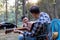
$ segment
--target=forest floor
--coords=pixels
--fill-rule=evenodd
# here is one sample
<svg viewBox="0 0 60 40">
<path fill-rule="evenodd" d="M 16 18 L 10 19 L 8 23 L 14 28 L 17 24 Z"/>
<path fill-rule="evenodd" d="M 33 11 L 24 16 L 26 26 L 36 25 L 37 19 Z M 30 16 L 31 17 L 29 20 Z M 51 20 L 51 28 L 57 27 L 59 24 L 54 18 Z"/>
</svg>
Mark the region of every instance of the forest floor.
<svg viewBox="0 0 60 40">
<path fill-rule="evenodd" d="M 18 35 L 20 34 L 15 33 L 11 32 L 13 33 L 6 34 L 5 35 L 4 30 L 0 30 L 0 40 L 18 40 Z"/>
</svg>

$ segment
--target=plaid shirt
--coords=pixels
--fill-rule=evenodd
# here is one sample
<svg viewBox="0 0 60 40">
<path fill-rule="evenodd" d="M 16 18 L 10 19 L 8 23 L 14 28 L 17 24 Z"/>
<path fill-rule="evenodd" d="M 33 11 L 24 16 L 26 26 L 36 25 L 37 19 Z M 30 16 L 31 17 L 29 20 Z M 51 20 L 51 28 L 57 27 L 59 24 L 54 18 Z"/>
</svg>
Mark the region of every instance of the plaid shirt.
<svg viewBox="0 0 60 40">
<path fill-rule="evenodd" d="M 31 34 L 35 34 L 39 26 L 37 25 L 41 24 L 46 23 L 44 22 L 50 23 L 50 18 L 48 14 L 44 12 L 41 12 L 39 17 L 37 21 L 36 19 L 36 23 L 33 28 L 31 32 L 27 32 L 26 30 L 25 35 L 27 35 L 31 36 Z M 38 22 L 40 23 L 37 23 Z"/>
</svg>

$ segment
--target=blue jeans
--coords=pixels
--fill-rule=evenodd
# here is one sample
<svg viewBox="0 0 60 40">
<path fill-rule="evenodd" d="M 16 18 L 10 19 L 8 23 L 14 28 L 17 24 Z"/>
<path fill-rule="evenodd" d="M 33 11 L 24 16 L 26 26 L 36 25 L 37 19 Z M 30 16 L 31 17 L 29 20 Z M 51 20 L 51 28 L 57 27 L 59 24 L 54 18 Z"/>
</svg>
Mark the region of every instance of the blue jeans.
<svg viewBox="0 0 60 40">
<path fill-rule="evenodd" d="M 36 40 L 36 38 L 35 37 L 25 36 L 25 40 Z M 18 40 L 24 40 L 24 36 L 22 34 L 18 36 Z"/>
</svg>

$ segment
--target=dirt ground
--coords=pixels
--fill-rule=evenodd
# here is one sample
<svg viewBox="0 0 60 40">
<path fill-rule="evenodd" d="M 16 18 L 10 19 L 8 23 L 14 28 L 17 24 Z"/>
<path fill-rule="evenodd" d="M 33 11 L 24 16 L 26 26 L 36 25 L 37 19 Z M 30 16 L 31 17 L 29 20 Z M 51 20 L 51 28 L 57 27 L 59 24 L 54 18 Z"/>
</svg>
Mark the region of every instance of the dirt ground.
<svg viewBox="0 0 60 40">
<path fill-rule="evenodd" d="M 18 35 L 20 34 L 15 33 L 11 32 L 13 33 L 6 34 L 5 35 L 4 30 L 0 30 L 0 40 L 18 40 Z"/>
</svg>

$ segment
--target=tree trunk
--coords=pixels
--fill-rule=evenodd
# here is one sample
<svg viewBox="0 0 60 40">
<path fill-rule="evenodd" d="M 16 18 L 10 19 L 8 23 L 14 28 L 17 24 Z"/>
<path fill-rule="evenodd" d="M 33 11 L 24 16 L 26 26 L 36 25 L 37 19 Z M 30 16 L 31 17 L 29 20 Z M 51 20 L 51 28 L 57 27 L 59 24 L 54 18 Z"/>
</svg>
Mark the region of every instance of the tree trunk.
<svg viewBox="0 0 60 40">
<path fill-rule="evenodd" d="M 16 21 L 15 22 L 17 26 L 17 21 L 18 17 L 17 19 L 18 11 L 18 0 L 15 0 L 15 17 Z"/>
</svg>

